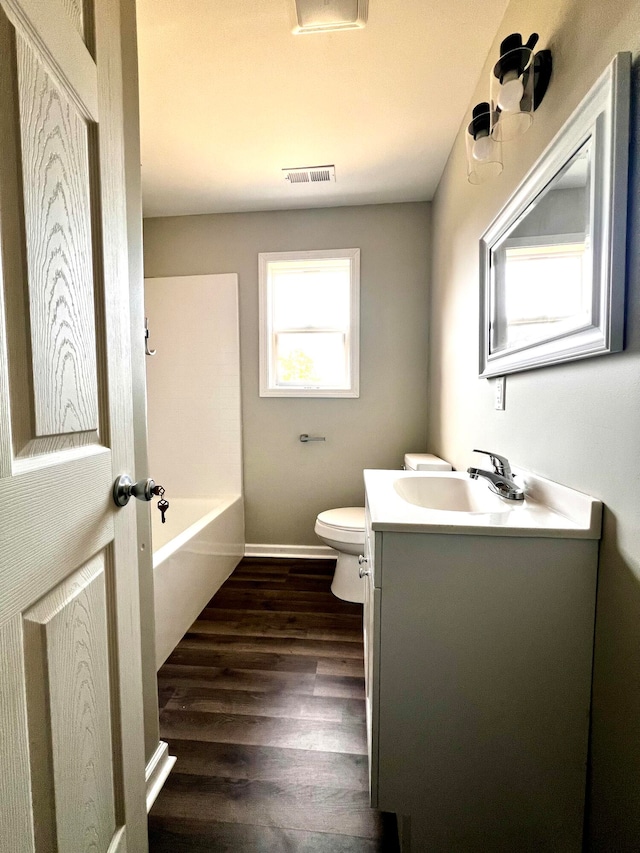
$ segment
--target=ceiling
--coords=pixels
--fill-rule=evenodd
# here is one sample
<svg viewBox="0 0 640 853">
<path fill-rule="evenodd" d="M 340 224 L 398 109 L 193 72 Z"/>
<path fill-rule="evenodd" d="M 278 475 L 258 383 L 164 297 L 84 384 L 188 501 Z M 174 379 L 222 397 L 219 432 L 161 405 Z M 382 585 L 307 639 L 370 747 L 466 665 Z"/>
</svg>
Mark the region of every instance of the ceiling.
<svg viewBox="0 0 640 853">
<path fill-rule="evenodd" d="M 432 197 L 508 1 L 506 0 L 370 0 L 367 27 L 339 32 L 292 35 L 294 0 L 138 0 L 142 165 L 145 216 L 302 208 L 425 200 Z M 335 164 L 336 183 L 291 185 L 282 177 L 283 168 Z"/>
</svg>

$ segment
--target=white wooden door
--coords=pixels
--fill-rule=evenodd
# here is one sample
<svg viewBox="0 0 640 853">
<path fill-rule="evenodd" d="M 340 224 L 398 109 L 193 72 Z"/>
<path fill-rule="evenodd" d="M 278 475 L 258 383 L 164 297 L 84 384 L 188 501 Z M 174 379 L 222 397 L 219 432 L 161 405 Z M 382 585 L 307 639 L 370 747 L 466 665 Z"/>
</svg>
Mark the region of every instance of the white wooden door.
<svg viewBox="0 0 640 853">
<path fill-rule="evenodd" d="M 146 851 L 139 619 L 134 507 L 117 510 L 111 499 L 112 483 L 119 473 L 133 474 L 133 460 L 124 181 L 119 0 L 0 0 L 0 850 L 10 853 Z"/>
</svg>

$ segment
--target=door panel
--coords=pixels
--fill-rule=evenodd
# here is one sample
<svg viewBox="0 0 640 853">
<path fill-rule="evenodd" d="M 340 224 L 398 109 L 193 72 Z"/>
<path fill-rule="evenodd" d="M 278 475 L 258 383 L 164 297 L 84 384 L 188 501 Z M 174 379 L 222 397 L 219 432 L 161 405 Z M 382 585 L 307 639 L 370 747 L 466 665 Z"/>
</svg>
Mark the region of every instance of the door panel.
<svg viewBox="0 0 640 853">
<path fill-rule="evenodd" d="M 98 429 L 98 419 L 93 288 L 93 270 L 90 228 L 91 224 L 87 125 L 21 37 L 17 38 L 17 50 L 19 102 L 26 243 L 31 329 L 31 354 L 36 436 L 50 436 Z"/>
<path fill-rule="evenodd" d="M 30 853 L 108 853 L 146 850 L 145 770 L 141 699 L 140 632 L 134 508 L 115 509 L 111 486 L 119 473 L 134 473 L 122 125 L 119 0 L 47 0 L 0 0 L 0 745 L 4 764 L 0 784 L 0 850 Z M 96 64 L 87 45 L 95 45 Z"/>
<path fill-rule="evenodd" d="M 116 829 L 113 786 L 109 680 L 108 675 L 108 623 L 105 578 L 105 554 L 100 554 L 60 584 L 23 615 L 24 652 L 28 673 L 39 675 L 27 684 L 30 730 L 38 733 L 37 742 L 32 738 L 32 762 L 37 761 L 40 772 L 34 775 L 34 794 L 46 808 L 49 821 L 55 814 L 58 841 L 60 850 L 88 850 L 92 843 L 100 850 L 107 850 Z M 40 831 L 44 820 L 36 822 Z"/>
<path fill-rule="evenodd" d="M 4 166 L 0 170 L 0 236 L 8 355 L 7 396 L 11 410 L 11 442 L 1 454 L 0 475 L 6 472 L 10 456 L 25 458 L 69 447 L 97 443 L 97 392 L 93 292 L 91 259 L 87 125 L 33 54 L 30 46 L 14 30 L 7 18 L 0 14 L 0 147 Z M 45 104 L 36 103 L 38 90 Z M 56 122 L 56 112 L 67 118 Z M 84 327 L 85 338 L 75 338 Z"/>
</svg>

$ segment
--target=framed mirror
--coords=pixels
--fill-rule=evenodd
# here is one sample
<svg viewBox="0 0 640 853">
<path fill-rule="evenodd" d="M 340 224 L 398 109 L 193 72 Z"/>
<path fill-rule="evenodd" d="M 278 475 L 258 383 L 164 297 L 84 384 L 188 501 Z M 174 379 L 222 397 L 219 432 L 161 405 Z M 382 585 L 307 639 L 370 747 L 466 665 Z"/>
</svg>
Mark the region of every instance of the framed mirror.
<svg viewBox="0 0 640 853">
<path fill-rule="evenodd" d="M 490 377 L 622 350 L 623 346 L 630 82 L 631 54 L 619 53 L 539 159 L 501 213 L 480 240 L 480 376 Z"/>
</svg>

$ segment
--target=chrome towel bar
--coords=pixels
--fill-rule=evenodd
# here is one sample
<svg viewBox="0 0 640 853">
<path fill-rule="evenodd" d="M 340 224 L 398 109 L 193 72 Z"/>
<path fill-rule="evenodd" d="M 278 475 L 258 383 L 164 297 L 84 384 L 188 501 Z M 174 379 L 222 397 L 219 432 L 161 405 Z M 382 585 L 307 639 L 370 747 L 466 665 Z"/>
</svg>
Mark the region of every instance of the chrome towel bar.
<svg viewBox="0 0 640 853">
<path fill-rule="evenodd" d="M 320 441 L 325 441 L 326 439 L 325 437 L 315 436 L 311 436 L 308 434 L 300 434 L 299 438 L 300 442 L 307 443 L 305 442 Z"/>
</svg>

